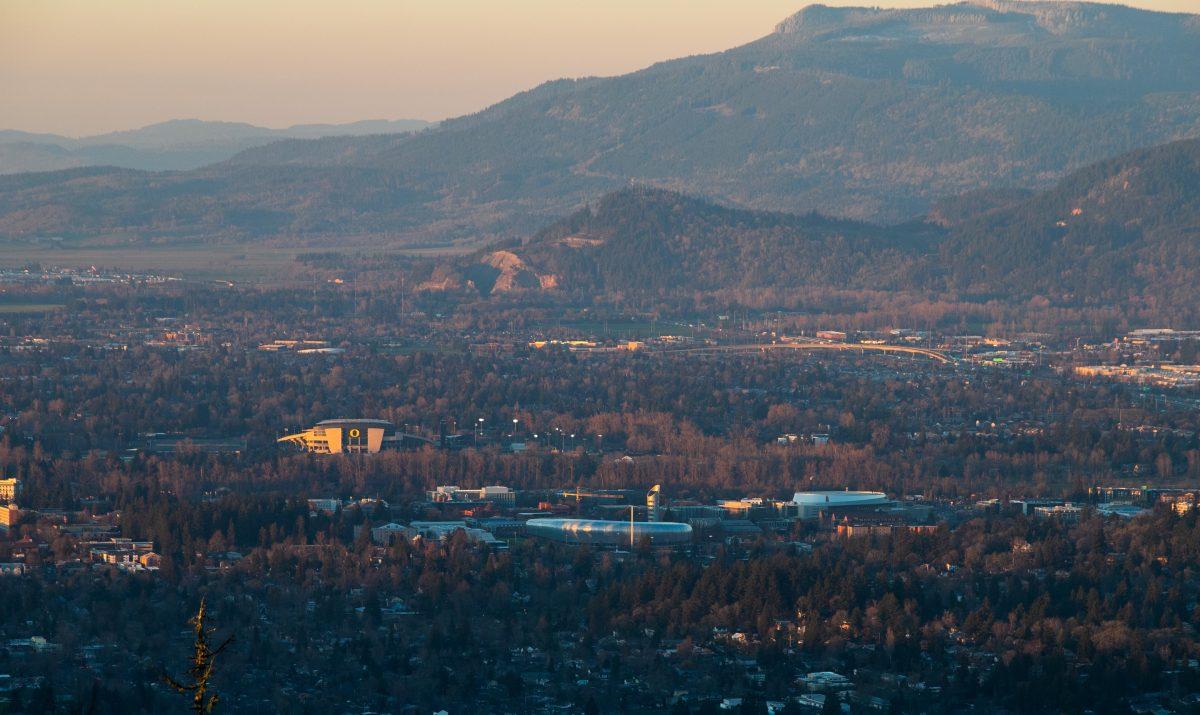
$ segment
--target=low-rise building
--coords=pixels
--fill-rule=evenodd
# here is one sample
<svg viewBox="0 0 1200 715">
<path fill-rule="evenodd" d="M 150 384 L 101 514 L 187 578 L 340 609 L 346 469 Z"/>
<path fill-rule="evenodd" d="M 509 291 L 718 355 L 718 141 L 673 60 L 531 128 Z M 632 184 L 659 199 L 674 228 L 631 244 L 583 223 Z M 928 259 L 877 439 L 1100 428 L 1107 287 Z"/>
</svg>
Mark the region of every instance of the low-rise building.
<svg viewBox="0 0 1200 715">
<path fill-rule="evenodd" d="M 371 529 L 371 537 L 373 542 L 380 545 L 389 546 L 400 540 L 405 540 L 410 539 L 415 535 L 415 531 L 405 526 L 394 523 L 388 523 Z"/>
<path fill-rule="evenodd" d="M 82 545 L 88 554 L 91 561 L 95 562 L 121 566 L 129 566 L 140 565 L 142 556 L 153 553 L 153 543 L 148 541 L 136 541 L 126 538 L 111 538 L 103 541 L 88 542 Z"/>
<path fill-rule="evenodd" d="M 501 507 L 515 507 L 516 492 L 505 486 L 486 486 L 478 488 L 462 488 L 451 485 L 441 485 L 432 490 L 427 492 L 427 497 L 430 502 L 438 503 L 459 502 L 489 502 Z"/>
<path fill-rule="evenodd" d="M 56 652 L 61 648 L 58 644 L 50 642 L 43 636 L 33 636 L 28 638 L 23 638 L 11 639 L 7 641 L 6 645 L 10 652 L 32 652 L 37 653 Z"/>
<path fill-rule="evenodd" d="M 1064 500 L 1058 499 L 1015 499 L 1010 501 L 1011 505 L 1019 510 L 1022 515 L 1034 515 L 1038 509 L 1045 508 L 1050 508 L 1064 505 Z"/>
<path fill-rule="evenodd" d="M 470 527 L 463 521 L 443 521 L 439 522 L 423 521 L 412 521 L 408 528 L 413 532 L 411 538 L 420 538 L 440 542 L 445 541 L 458 531 L 463 531 L 471 542 L 497 548 L 505 548 L 506 544 L 498 539 L 492 534 L 482 529 Z"/>
<path fill-rule="evenodd" d="M 841 538 L 857 538 L 875 536 L 891 536 L 898 532 L 933 533 L 938 529 L 937 525 L 893 524 L 858 524 L 846 522 L 837 524 L 836 529 L 836 535 Z"/>
<path fill-rule="evenodd" d="M 1034 514 L 1039 517 L 1048 518 L 1056 518 L 1063 521 L 1072 522 L 1077 521 L 1081 518 L 1083 510 L 1082 507 L 1069 503 L 1053 506 L 1039 506 L 1034 508 Z"/>
<path fill-rule="evenodd" d="M 307 505 L 310 513 L 316 514 L 333 515 L 342 507 L 342 500 L 331 498 L 313 498 L 307 500 Z"/>
<path fill-rule="evenodd" d="M 851 689 L 852 685 L 850 679 L 843 675 L 829 671 L 820 671 L 801 676 L 798 680 L 811 692 L 839 692 Z"/>
<path fill-rule="evenodd" d="M 1103 516 L 1116 516 L 1125 519 L 1131 519 L 1148 512 L 1147 508 L 1131 504 L 1113 503 L 1107 503 L 1096 506 L 1097 513 Z"/>
<path fill-rule="evenodd" d="M 817 339 L 840 342 L 844 342 L 847 338 L 847 334 L 845 331 L 831 330 L 818 330 L 815 335 Z"/>
<path fill-rule="evenodd" d="M 473 525 L 493 534 L 498 537 L 516 536 L 522 534 L 525 528 L 525 522 L 515 519 L 503 517 L 488 517 L 479 519 L 472 520 Z"/>
</svg>

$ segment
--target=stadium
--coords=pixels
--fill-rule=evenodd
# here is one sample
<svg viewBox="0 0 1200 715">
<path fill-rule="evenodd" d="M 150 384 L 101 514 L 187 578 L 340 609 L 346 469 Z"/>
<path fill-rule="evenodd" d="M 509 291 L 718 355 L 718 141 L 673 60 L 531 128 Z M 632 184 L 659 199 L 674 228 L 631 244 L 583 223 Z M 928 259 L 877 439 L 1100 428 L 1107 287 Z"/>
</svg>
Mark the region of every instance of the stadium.
<svg viewBox="0 0 1200 715">
<path fill-rule="evenodd" d="M 892 504 L 885 493 L 870 491 L 804 491 L 794 493 L 792 502 L 797 506 L 800 518 L 812 518 L 823 512 L 841 512 L 863 510 L 873 510 Z"/>
<path fill-rule="evenodd" d="M 525 523 L 529 535 L 569 544 L 586 544 L 604 546 L 629 546 L 647 539 L 655 546 L 667 546 L 689 544 L 692 539 L 692 528 L 688 524 L 672 522 L 633 522 L 601 520 L 546 518 L 534 518 Z"/>
<path fill-rule="evenodd" d="M 280 438 L 277 442 L 297 445 L 309 453 L 322 454 L 362 453 L 373 454 L 385 449 L 392 449 L 433 443 L 429 440 L 415 435 L 400 433 L 390 421 L 374 419 L 341 419 L 323 420 L 307 430 Z"/>
</svg>

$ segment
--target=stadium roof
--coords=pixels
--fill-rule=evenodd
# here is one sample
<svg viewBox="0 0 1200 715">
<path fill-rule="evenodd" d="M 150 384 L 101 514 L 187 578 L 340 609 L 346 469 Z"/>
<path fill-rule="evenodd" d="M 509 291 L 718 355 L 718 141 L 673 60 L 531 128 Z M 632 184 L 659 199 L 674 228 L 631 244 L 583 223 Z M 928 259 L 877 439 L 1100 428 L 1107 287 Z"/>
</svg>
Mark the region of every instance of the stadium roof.
<svg viewBox="0 0 1200 715">
<path fill-rule="evenodd" d="M 528 533 L 561 541 L 618 545 L 630 542 L 632 528 L 632 541 L 648 538 L 655 543 L 685 543 L 691 541 L 692 529 L 689 524 L 674 522 L 630 522 L 626 521 L 549 518 L 533 518 L 526 523 Z"/>
<path fill-rule="evenodd" d="M 394 427 L 393 423 L 387 420 L 363 418 L 336 418 L 319 421 L 316 426 L 330 426 L 350 423 L 364 425 L 372 425 L 386 427 Z"/>
<path fill-rule="evenodd" d="M 794 493 L 793 502 L 805 506 L 838 507 L 881 505 L 886 504 L 889 500 L 884 492 L 864 491 L 803 491 Z"/>
</svg>

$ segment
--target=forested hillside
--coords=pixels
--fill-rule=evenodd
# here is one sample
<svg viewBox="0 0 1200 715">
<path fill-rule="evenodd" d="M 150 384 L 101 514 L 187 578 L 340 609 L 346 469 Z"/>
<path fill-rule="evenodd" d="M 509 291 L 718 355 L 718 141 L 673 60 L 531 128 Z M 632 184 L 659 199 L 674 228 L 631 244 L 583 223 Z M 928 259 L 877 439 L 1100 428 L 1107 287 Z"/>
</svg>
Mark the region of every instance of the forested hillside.
<svg viewBox="0 0 1200 715">
<path fill-rule="evenodd" d="M 928 293 L 968 300 L 1037 301 L 1053 305 L 1148 309 L 1165 320 L 1195 313 L 1195 286 L 1200 269 L 1200 141 L 1191 140 L 1130 153 L 1074 172 L 1049 191 L 977 193 L 945 204 L 930 220 L 885 227 L 810 214 L 802 216 L 727 208 L 671 192 L 653 189 L 627 189 L 604 197 L 598 203 L 544 229 L 521 246 L 514 243 L 441 265 L 425 287 L 458 288 L 469 284 L 483 293 L 549 289 L 571 295 L 656 296 L 723 293 L 733 297 L 768 291 L 781 295 L 815 289 Z"/>
<path fill-rule="evenodd" d="M 921 214 L 942 197 L 999 186 L 1045 188 L 1070 170 L 1133 148 L 1200 135 L 1200 21 L 1193 15 L 1156 13 L 1100 4 L 979 1 L 916 11 L 807 7 L 758 41 L 725 52 L 668 61 L 625 76 L 555 81 L 415 136 L 286 142 L 248 151 L 221 165 L 179 174 L 53 174 L 31 192 L 21 183 L 0 182 L 0 237 L 204 238 L 305 241 L 336 236 L 374 245 L 459 242 L 476 245 L 521 235 L 633 181 L 745 207 L 893 222 Z"/>
<path fill-rule="evenodd" d="M 952 230 L 953 237 L 943 245 L 940 260 L 950 278 L 949 287 L 966 291 L 1049 297 L 1052 301 L 1123 305 L 1135 301 L 1162 308 L 1183 307 L 1196 303 L 1196 283 L 1200 269 L 1200 141 L 1184 141 L 1132 153 L 1076 171 L 1051 190 L 962 222 Z"/>
<path fill-rule="evenodd" d="M 849 287 L 898 288 L 912 281 L 910 271 L 937 232 L 932 230 L 894 231 L 859 222 L 831 219 L 815 214 L 800 216 L 726 208 L 670 192 L 653 189 L 629 189 L 605 196 L 594 209 L 584 209 L 544 230 L 516 253 L 531 272 L 551 276 L 555 286 L 573 292 L 661 293 L 698 292 L 795 284 L 842 285 Z"/>
</svg>

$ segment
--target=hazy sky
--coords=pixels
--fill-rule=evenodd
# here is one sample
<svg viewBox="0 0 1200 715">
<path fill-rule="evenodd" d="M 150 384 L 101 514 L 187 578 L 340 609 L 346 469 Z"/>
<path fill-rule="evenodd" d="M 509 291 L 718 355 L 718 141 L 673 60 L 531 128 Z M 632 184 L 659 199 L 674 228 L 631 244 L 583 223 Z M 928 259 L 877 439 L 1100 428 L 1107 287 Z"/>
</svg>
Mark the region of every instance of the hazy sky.
<svg viewBox="0 0 1200 715">
<path fill-rule="evenodd" d="M 767 34 L 774 24 L 807 3 L 791 0 L 0 0 L 0 127 L 80 135 L 135 127 L 167 119 L 188 117 L 243 121 L 270 126 L 310 122 L 343 122 L 369 118 L 442 118 L 470 112 L 552 78 L 623 73 L 668 58 L 729 48 Z M 1129 4 L 1160 10 L 1200 11 L 1200 0 L 1137 0 Z M 827 5 L 921 6 L 936 2 L 897 0 L 824 0 Z"/>
</svg>

